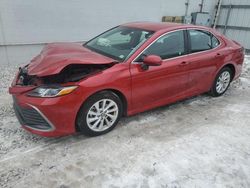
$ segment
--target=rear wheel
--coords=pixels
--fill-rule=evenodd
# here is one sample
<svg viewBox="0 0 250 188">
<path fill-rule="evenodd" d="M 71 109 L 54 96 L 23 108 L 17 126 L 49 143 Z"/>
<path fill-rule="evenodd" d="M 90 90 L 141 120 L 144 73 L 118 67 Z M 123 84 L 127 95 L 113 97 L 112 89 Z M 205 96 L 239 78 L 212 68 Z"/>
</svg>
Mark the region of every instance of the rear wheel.
<svg viewBox="0 0 250 188">
<path fill-rule="evenodd" d="M 112 130 L 116 125 L 121 117 L 122 111 L 122 103 L 119 97 L 115 94 L 112 92 L 104 91 L 94 95 L 87 100 L 81 108 L 78 114 L 77 118 L 77 122 L 76 122 L 78 127 L 83 134 L 90 136 L 96 136 L 107 133 L 108 132 Z"/>
<path fill-rule="evenodd" d="M 223 95 L 226 91 L 230 85 L 230 83 L 232 79 L 232 70 L 228 67 L 224 67 L 217 75 L 214 82 L 213 86 L 211 90 L 211 95 L 215 97 L 217 97 Z"/>
</svg>

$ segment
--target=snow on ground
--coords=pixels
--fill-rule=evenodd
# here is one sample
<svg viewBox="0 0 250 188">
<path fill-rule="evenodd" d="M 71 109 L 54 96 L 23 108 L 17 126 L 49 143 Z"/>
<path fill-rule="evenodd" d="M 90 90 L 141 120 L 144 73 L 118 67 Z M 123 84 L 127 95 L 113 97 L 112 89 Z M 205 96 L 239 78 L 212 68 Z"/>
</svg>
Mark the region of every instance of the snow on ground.
<svg viewBox="0 0 250 188">
<path fill-rule="evenodd" d="M 136 115 L 136 116 L 123 118 L 116 128 L 109 134 L 93 138 L 88 138 L 80 134 L 59 138 L 45 138 L 31 134 L 21 128 L 13 113 L 11 97 L 7 92 L 8 87 L 16 71 L 17 66 L 1 67 L 0 76 L 0 187 L 114 187 L 176 187 L 208 187 L 250 187 L 250 57 L 246 57 L 242 75 L 238 80 L 234 81 L 226 94 L 218 98 L 213 98 L 205 94 L 167 106 Z"/>
</svg>

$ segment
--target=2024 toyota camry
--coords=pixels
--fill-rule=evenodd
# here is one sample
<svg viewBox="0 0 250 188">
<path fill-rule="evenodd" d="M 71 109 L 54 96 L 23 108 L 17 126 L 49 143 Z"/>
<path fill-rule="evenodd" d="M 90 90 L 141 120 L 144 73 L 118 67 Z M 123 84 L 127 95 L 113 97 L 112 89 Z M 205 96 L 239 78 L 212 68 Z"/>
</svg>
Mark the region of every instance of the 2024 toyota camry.
<svg viewBox="0 0 250 188">
<path fill-rule="evenodd" d="M 212 96 L 221 96 L 227 89 L 232 81 L 240 76 L 244 57 L 244 50 L 242 46 L 211 29 L 199 26 L 163 23 L 137 22 L 121 25 L 111 29 L 84 44 L 68 43 L 56 43 L 47 45 L 28 65 L 20 68 L 9 90 L 13 96 L 15 112 L 22 126 L 30 132 L 44 136 L 60 136 L 70 134 L 79 131 L 87 135 L 94 136 L 103 134 L 112 130 L 122 116 L 131 115 L 186 98 L 206 92 L 210 92 Z"/>
</svg>

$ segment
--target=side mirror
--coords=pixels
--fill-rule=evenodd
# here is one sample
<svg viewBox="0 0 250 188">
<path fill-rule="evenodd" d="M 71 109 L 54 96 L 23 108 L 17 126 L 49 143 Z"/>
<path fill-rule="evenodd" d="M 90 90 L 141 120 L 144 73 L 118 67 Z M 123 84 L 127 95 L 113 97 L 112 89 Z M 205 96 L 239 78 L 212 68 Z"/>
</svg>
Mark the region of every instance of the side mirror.
<svg viewBox="0 0 250 188">
<path fill-rule="evenodd" d="M 160 66 L 162 64 L 162 60 L 160 56 L 154 55 L 150 55 L 146 56 L 143 60 L 143 64 L 147 65 L 148 66 Z"/>
</svg>

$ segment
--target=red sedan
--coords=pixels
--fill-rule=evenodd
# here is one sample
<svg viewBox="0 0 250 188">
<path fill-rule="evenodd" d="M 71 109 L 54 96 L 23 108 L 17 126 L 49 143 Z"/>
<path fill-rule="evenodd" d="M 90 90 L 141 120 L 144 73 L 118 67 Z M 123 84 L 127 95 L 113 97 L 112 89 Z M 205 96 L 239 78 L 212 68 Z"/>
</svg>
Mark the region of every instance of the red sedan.
<svg viewBox="0 0 250 188">
<path fill-rule="evenodd" d="M 121 25 L 111 29 L 83 44 L 67 43 L 56 43 L 47 45 L 28 65 L 20 68 L 9 90 L 13 96 L 15 112 L 22 126 L 30 132 L 44 136 L 59 136 L 71 134 L 80 131 L 86 135 L 93 136 L 104 134 L 112 130 L 122 116 L 131 115 L 206 92 L 210 92 L 212 96 L 219 96 L 225 93 L 231 81 L 239 77 L 242 67 L 244 56 L 244 51 L 243 47 L 212 29 L 198 26 L 167 23 L 138 22 Z"/>
</svg>

